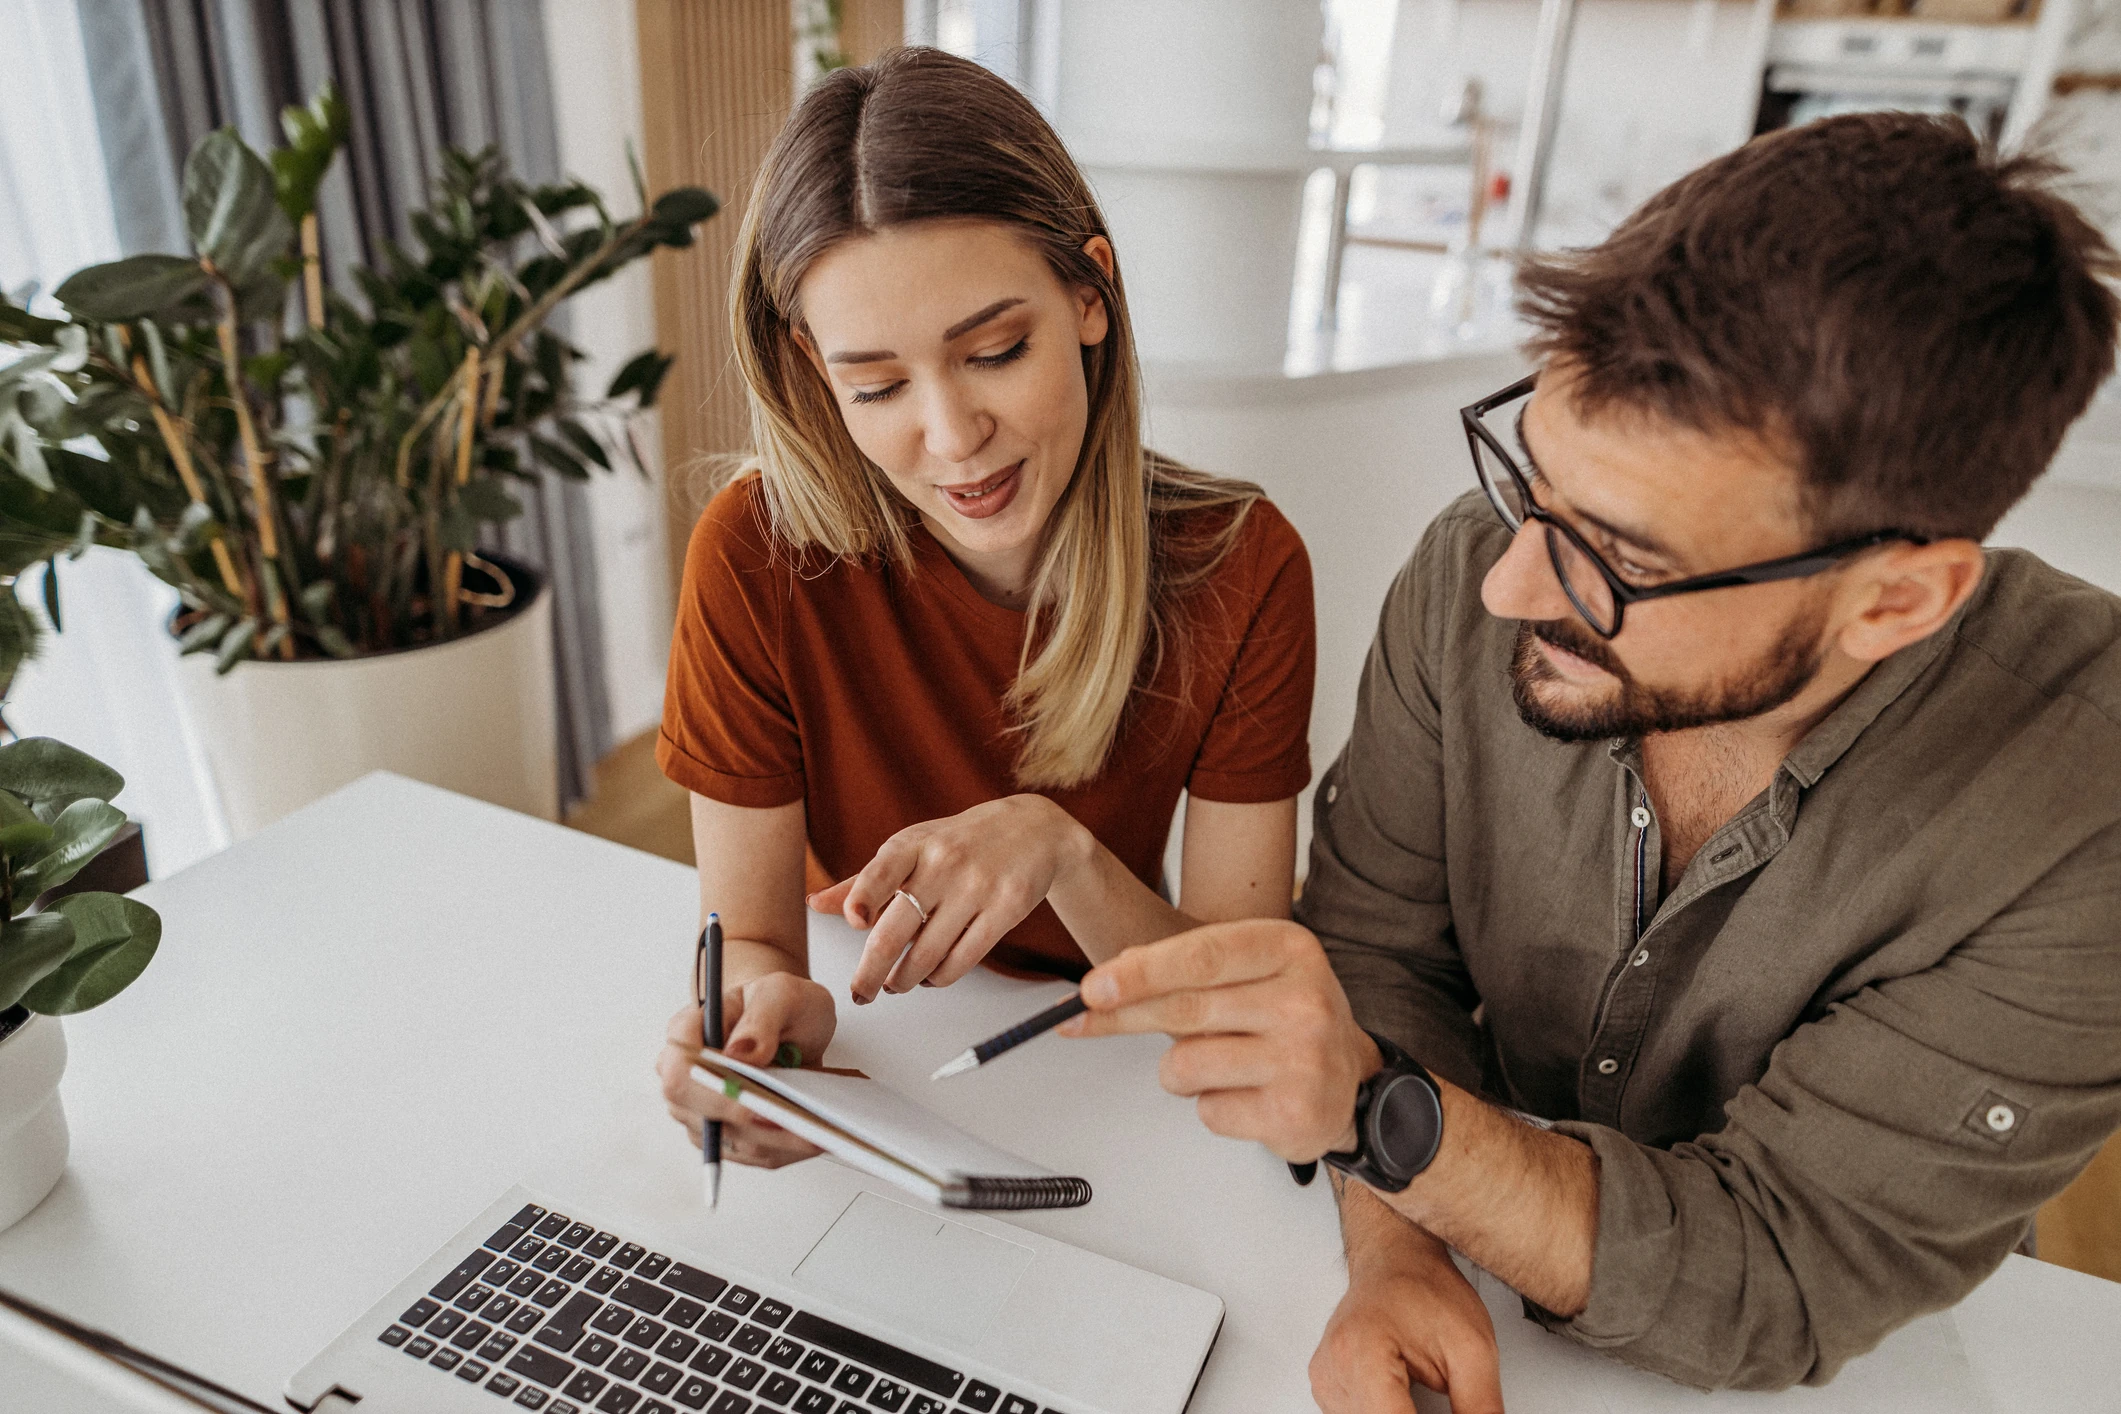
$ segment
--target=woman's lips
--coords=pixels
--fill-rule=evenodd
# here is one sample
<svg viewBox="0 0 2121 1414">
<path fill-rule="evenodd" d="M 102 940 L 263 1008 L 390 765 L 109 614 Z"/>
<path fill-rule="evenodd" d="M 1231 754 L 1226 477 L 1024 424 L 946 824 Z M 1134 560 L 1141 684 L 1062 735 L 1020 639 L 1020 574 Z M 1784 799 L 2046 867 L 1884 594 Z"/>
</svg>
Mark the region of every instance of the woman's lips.
<svg viewBox="0 0 2121 1414">
<path fill-rule="evenodd" d="M 984 519 L 998 514 L 1012 502 L 1020 486 L 1023 461 L 1019 462 L 1000 473 L 977 483 L 968 483 L 962 488 L 938 487 L 943 502 L 958 514 L 971 519 Z"/>
</svg>

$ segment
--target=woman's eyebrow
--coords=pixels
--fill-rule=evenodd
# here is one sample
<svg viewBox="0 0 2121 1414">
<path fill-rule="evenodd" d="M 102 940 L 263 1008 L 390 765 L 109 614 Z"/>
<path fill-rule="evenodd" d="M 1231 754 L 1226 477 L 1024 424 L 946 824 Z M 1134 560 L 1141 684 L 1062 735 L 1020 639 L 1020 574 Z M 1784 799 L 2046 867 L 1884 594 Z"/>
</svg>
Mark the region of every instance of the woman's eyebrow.
<svg viewBox="0 0 2121 1414">
<path fill-rule="evenodd" d="M 1617 540 L 1674 563 L 1679 563 L 1678 557 L 1658 540 L 1642 532 L 1617 525 L 1579 506 L 1573 508 L 1578 517 L 1602 530 Z M 1531 468 L 1547 479 L 1526 438 L 1525 408 L 1520 408 L 1514 422 L 1518 444 Z"/>
<path fill-rule="evenodd" d="M 947 329 L 942 336 L 945 343 L 950 342 L 978 328 L 1007 310 L 1026 302 L 1020 297 L 1010 297 L 996 301 Z M 887 350 L 837 351 L 826 356 L 826 362 L 830 364 L 845 364 L 887 361 L 899 357 L 895 352 Z"/>
</svg>

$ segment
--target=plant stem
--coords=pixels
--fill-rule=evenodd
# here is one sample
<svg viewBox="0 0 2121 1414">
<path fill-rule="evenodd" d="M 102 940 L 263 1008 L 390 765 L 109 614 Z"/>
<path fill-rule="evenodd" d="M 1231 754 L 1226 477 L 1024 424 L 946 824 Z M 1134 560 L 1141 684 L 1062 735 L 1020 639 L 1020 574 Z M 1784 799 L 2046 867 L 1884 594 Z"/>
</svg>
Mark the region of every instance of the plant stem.
<svg viewBox="0 0 2121 1414">
<path fill-rule="evenodd" d="M 161 395 L 141 355 L 133 356 L 133 372 L 136 380 L 149 395 L 151 413 L 180 478 L 193 503 L 211 506 L 192 461 L 187 443 L 188 428 L 180 428 L 162 402 Z M 238 573 L 222 534 L 217 532 L 210 546 L 225 588 L 236 598 L 247 602 L 250 596 Z"/>
<path fill-rule="evenodd" d="M 201 262 L 218 288 L 222 308 L 216 325 L 227 383 L 252 484 L 255 520 L 258 525 L 262 555 L 269 561 L 281 561 L 275 501 L 268 462 L 253 419 L 239 357 L 236 322 L 237 312 L 235 290 L 203 257 Z M 281 565 L 290 583 L 282 586 L 274 575 L 261 574 L 269 609 L 278 625 L 285 627 L 290 624 L 285 592 L 300 588 L 292 565 Z M 291 632 L 280 639 L 281 658 L 292 660 L 294 648 Z"/>
<path fill-rule="evenodd" d="M 319 226 L 316 212 L 312 210 L 303 216 L 299 230 L 304 279 L 304 289 L 307 320 L 310 329 L 320 329 L 324 325 L 325 315 L 320 252 Z"/>
</svg>

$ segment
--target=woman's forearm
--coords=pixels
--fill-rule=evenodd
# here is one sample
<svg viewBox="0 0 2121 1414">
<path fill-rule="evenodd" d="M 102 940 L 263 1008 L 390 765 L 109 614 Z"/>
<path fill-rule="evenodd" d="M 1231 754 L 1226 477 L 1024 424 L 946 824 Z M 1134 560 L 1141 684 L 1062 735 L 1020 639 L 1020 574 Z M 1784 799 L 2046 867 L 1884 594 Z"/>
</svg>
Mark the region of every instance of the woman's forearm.
<svg viewBox="0 0 2121 1414">
<path fill-rule="evenodd" d="M 1057 873 L 1047 898 L 1062 922 L 1093 963 L 1103 963 L 1129 947 L 1160 940 L 1200 924 L 1145 885 L 1085 827 L 1054 806 L 1066 835 L 1064 867 Z"/>
</svg>

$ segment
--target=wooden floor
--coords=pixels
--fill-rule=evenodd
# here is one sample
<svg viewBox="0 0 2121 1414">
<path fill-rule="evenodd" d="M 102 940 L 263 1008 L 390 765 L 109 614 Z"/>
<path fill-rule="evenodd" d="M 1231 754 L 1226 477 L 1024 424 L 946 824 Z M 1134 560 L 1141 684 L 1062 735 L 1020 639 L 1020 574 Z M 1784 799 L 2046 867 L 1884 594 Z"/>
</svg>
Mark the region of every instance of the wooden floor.
<svg viewBox="0 0 2121 1414">
<path fill-rule="evenodd" d="M 569 826 L 687 864 L 693 863 L 687 792 L 662 776 L 653 758 L 653 731 L 619 746 L 597 769 L 597 796 L 568 817 Z M 2042 1259 L 2121 1282 L 2121 1136 L 2116 1136 L 2072 1186 L 2042 1210 L 2038 1218 L 2038 1249 Z"/>
</svg>

